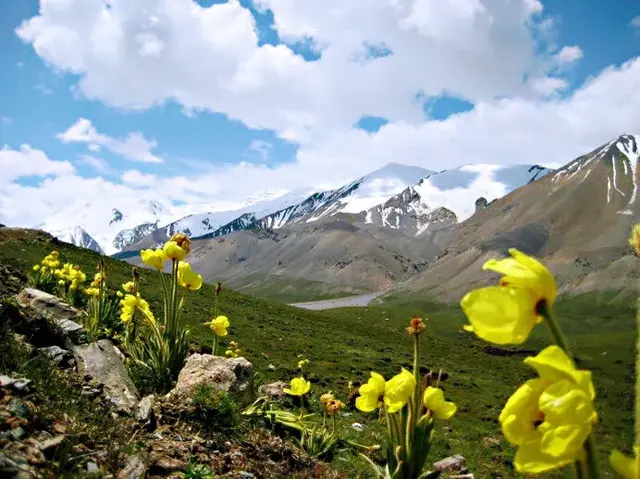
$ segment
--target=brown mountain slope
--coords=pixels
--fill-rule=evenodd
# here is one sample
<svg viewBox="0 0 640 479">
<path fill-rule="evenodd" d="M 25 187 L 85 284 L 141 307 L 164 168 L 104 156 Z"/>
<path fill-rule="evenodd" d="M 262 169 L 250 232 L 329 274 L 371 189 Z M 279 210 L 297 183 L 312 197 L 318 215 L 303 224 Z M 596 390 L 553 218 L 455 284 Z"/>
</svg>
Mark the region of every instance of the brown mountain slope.
<svg viewBox="0 0 640 479">
<path fill-rule="evenodd" d="M 401 293 L 426 293 L 446 300 L 457 300 L 470 288 L 494 282 L 495 277 L 480 268 L 488 258 L 506 255 L 509 247 L 515 247 L 527 253 L 541 257 L 556 275 L 562 291 L 574 293 L 583 291 L 634 288 L 639 273 L 636 260 L 630 256 L 627 240 L 632 225 L 639 220 L 637 163 L 639 150 L 638 137 L 624 135 L 588 154 L 580 157 L 555 172 L 500 199 L 449 231 L 448 244 L 444 253 L 422 273 L 399 287 Z"/>
</svg>

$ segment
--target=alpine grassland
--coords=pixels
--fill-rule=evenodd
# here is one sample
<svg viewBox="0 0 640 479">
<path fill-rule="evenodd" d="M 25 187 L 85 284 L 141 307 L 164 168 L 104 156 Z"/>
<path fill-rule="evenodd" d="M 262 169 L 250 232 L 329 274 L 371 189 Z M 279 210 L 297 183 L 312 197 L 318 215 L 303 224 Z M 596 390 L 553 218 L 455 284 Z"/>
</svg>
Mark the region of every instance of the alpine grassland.
<svg viewBox="0 0 640 479">
<path fill-rule="evenodd" d="M 239 420 L 264 419 L 264 426 L 291 437 L 309 454 L 326 461 L 343 477 L 424 477 L 433 462 L 459 453 L 466 458 L 469 471 L 479 478 L 508 478 L 539 474 L 547 477 L 616 478 L 609 456 L 615 449 L 613 465 L 628 468 L 634 439 L 636 314 L 635 299 L 612 293 L 591 293 L 567 297 L 558 294 L 549 272 L 535 260 L 519 253 L 491 265 L 502 277 L 499 284 L 472 292 L 460 304 L 441 304 L 421 296 L 391 296 L 369 307 L 314 311 L 295 308 L 278 301 L 241 294 L 218 284 L 201 284 L 196 272 L 179 267 L 189 252 L 164 247 L 164 261 L 173 262 L 172 274 L 161 273 L 152 267 L 133 270 L 127 263 L 58 241 L 39 231 L 0 228 L 0 262 L 32 276 L 35 266 L 55 250 L 60 260 L 77 266 L 102 291 L 120 292 L 124 327 L 114 332 L 111 301 L 93 299 L 93 329 L 103 313 L 107 319 L 104 334 L 113 334 L 125 347 L 130 327 L 136 319 L 150 327 L 154 346 L 131 347 L 132 368 L 152 371 L 158 381 L 143 383 L 159 392 L 167 392 L 188 352 L 213 349 L 216 355 L 243 356 L 252 362 L 259 383 L 288 382 L 285 399 L 276 404 L 256 403 Z M 510 326 L 495 322 L 503 314 Z M 527 400 L 518 399 L 525 390 Z"/>
</svg>

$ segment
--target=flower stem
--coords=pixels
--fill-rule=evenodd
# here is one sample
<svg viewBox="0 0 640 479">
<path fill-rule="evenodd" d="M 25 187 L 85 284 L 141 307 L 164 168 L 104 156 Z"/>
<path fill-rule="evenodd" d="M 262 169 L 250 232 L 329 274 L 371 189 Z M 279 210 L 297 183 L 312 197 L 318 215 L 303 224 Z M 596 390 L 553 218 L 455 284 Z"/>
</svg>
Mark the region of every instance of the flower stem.
<svg viewBox="0 0 640 479">
<path fill-rule="evenodd" d="M 215 334 L 212 349 L 212 355 L 215 357 L 218 344 L 218 336 L 216 335 Z"/>
<path fill-rule="evenodd" d="M 543 316 L 552 337 L 554 343 L 564 351 L 575 365 L 575 361 L 569 349 L 559 326 L 555 320 L 553 314 L 547 304 L 544 301 L 540 306 L 538 312 Z M 587 473 L 587 479 L 599 479 L 600 476 L 598 463 L 596 454 L 594 436 L 592 432 L 584 443 L 584 449 L 586 457 L 585 465 Z M 582 472 L 582 464 L 578 462 L 575 463 L 576 471 Z"/>
</svg>

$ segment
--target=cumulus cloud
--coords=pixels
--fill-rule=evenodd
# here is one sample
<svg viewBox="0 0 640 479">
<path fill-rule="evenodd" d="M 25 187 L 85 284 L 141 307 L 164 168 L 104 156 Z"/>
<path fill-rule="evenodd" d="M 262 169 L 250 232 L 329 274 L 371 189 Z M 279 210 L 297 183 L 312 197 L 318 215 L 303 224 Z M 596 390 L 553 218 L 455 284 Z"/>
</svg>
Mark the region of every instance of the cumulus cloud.
<svg viewBox="0 0 640 479">
<path fill-rule="evenodd" d="M 138 195 L 210 205 L 237 201 L 268 188 L 335 187 L 393 161 L 438 170 L 475 162 L 511 164 L 563 164 L 622 133 L 640 133 L 640 57 L 597 73 L 572 93 L 561 71 L 582 57 L 580 46 L 539 45 L 557 27 L 538 0 L 440 0 L 304 0 L 253 0 L 258 9 L 271 10 L 281 45 L 259 44 L 255 17 L 236 0 L 204 8 L 189 0 L 158 0 L 151 2 L 111 1 L 108 9 L 102 0 L 68 0 L 42 3 L 39 14 L 18 27 L 17 33 L 48 65 L 79 76 L 78 93 L 117 108 L 142 109 L 172 101 L 193 115 L 215 110 L 254 128 L 266 128 L 299 145 L 296 161 L 271 168 L 250 162 L 218 166 L 195 175 L 167 178 L 132 169 L 122 174 L 118 183 L 66 174 L 45 181 L 39 189 L 12 184 L 0 192 L 18 208 L 29 208 L 20 219 L 43 217 L 54 200 L 63 205 L 72 189 L 77 199 L 83 195 Z M 94 153 L 102 147 L 138 162 L 161 162 L 151 151 L 157 144 L 138 133 L 119 140 L 98 132 L 89 120 L 82 118 L 59 136 L 64 142 L 85 142 Z M 468 100 L 474 109 L 440 120 L 425 120 L 422 102 L 444 94 Z M 389 121 L 374 134 L 352 127 L 363 116 L 383 117 Z M 318 57 L 308 61 L 294 49 L 300 42 L 315 49 Z M 266 146 L 255 142 L 249 149 L 267 153 Z"/>
<path fill-rule="evenodd" d="M 121 140 L 99 133 L 89 120 L 84 118 L 80 118 L 65 131 L 56 136 L 64 143 L 70 143 L 74 142 L 83 143 L 87 143 L 90 150 L 95 152 L 99 150 L 101 146 L 132 161 L 147 163 L 163 163 L 163 159 L 155 155 L 150 151 L 157 146 L 156 140 L 147 140 L 142 133 L 138 132 L 129 133 L 127 137 Z"/>
<path fill-rule="evenodd" d="M 272 144 L 266 141 L 262 140 L 253 140 L 248 148 L 249 151 L 253 151 L 261 160 L 266 161 L 269 157 L 270 152 L 273 146 Z"/>
<path fill-rule="evenodd" d="M 58 161 L 50 160 L 44 152 L 37 149 L 33 149 L 28 145 L 22 145 L 17 151 L 5 146 L 0 149 L 0 170 L 3 174 L 0 178 L 0 187 L 20 179 L 28 177 L 38 177 L 42 178 L 52 175 L 56 175 L 72 174 L 75 170 L 72 164 L 67 161 Z"/>
<path fill-rule="evenodd" d="M 79 155 L 78 163 L 86 165 L 91 167 L 97 171 L 101 173 L 109 173 L 112 171 L 108 164 L 104 159 L 91 155 Z"/>
</svg>

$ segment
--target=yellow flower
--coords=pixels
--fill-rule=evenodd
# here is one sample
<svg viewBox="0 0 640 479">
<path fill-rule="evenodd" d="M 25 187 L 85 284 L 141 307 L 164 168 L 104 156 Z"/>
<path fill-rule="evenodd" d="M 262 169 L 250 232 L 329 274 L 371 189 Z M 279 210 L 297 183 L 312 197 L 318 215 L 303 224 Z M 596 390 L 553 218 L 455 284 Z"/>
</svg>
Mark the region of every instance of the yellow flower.
<svg viewBox="0 0 640 479">
<path fill-rule="evenodd" d="M 231 349 L 227 349 L 225 352 L 225 355 L 228 357 L 237 357 L 237 354 L 232 350 Z"/>
<path fill-rule="evenodd" d="M 167 259 L 163 249 L 159 249 L 153 250 L 151 249 L 141 250 L 141 258 L 143 263 L 154 268 L 161 271 L 164 267 L 165 262 Z"/>
<path fill-rule="evenodd" d="M 33 267 L 33 271 L 37 271 L 36 272 L 40 270 L 40 265 L 34 265 Z"/>
<path fill-rule="evenodd" d="M 536 356 L 527 358 L 524 362 L 537 370 L 539 377 L 525 382 L 509 399 L 499 417 L 503 433 L 507 440 L 518 447 L 514 463 L 517 471 L 523 473 L 538 474 L 558 468 L 575 461 L 582 455 L 584 443 L 598 418 L 593 406 L 595 394 L 590 372 L 576 369 L 571 360 L 559 346 L 549 346 Z"/>
<path fill-rule="evenodd" d="M 283 388 L 283 392 L 284 392 L 290 395 L 297 396 L 302 396 L 309 392 L 311 385 L 311 383 L 307 381 L 304 377 L 298 377 L 291 380 L 290 388 Z"/>
<path fill-rule="evenodd" d="M 119 302 L 122 307 L 121 316 L 121 320 L 126 323 L 131 320 L 135 311 L 138 310 L 144 314 L 147 319 L 153 323 L 155 322 L 155 318 L 150 310 L 148 302 L 140 297 L 139 293 L 136 295 L 128 294 Z"/>
<path fill-rule="evenodd" d="M 378 408 L 383 404 L 383 400 L 385 388 L 385 380 L 382 375 L 371 371 L 371 377 L 366 384 L 362 385 L 359 389 L 359 396 L 355 401 L 356 408 L 363 412 L 370 412 Z"/>
<path fill-rule="evenodd" d="M 629 244 L 633 249 L 636 255 L 640 257 L 640 223 L 633 226 L 629 240 Z"/>
<path fill-rule="evenodd" d="M 334 395 L 330 392 L 322 395 L 321 395 L 320 399 L 320 403 L 326 406 L 329 402 L 335 399 Z"/>
<path fill-rule="evenodd" d="M 175 242 L 180 248 L 184 250 L 187 255 L 190 253 L 191 242 L 187 235 L 180 233 L 176 233 L 168 240 Z"/>
<path fill-rule="evenodd" d="M 180 262 L 178 266 L 178 281 L 181 286 L 188 290 L 193 291 L 197 290 L 201 288 L 203 283 L 203 279 L 201 275 L 193 271 L 192 270 L 190 264 L 186 262 Z"/>
<path fill-rule="evenodd" d="M 400 411 L 413 395 L 415 391 L 416 383 L 415 376 L 410 372 L 403 368 L 402 368 L 401 372 L 386 382 L 384 393 L 384 401 L 387 407 L 387 411 L 392 413 Z"/>
<path fill-rule="evenodd" d="M 463 297 L 460 304 L 470 322 L 464 329 L 472 331 L 482 339 L 497 344 L 521 344 L 526 340 L 535 325 L 543 320 L 540 311 L 540 307 L 552 308 L 557 294 L 557 286 L 554 278 L 547 268 L 535 259 L 515 249 L 509 249 L 511 257 L 500 260 L 488 260 L 482 268 L 503 274 L 499 286 L 492 286 L 473 290 Z"/>
<path fill-rule="evenodd" d="M 180 247 L 176 241 L 171 241 L 171 240 L 164 243 L 163 250 L 168 259 L 179 261 L 183 261 L 189 252 Z"/>
<path fill-rule="evenodd" d="M 430 386 L 424 391 L 423 400 L 424 404 L 433 414 L 436 419 L 450 419 L 455 413 L 458 407 L 452 402 L 444 400 L 444 394 L 442 389 Z"/>
<path fill-rule="evenodd" d="M 305 360 L 300 360 L 298 363 L 298 368 L 301 369 L 308 365 L 309 365 L 310 361 L 307 359 L 303 359 Z"/>
<path fill-rule="evenodd" d="M 204 324 L 209 326 L 212 331 L 218 336 L 226 336 L 228 333 L 227 329 L 230 325 L 229 319 L 225 316 L 218 316 L 210 322 Z"/>
<path fill-rule="evenodd" d="M 100 291 L 98 288 L 92 287 L 91 288 L 87 288 L 84 292 L 89 296 L 96 297 L 98 297 L 100 293 Z"/>
<path fill-rule="evenodd" d="M 65 281 L 62 279 L 61 279 L 58 281 L 58 285 L 63 286 L 65 285 Z"/>
<path fill-rule="evenodd" d="M 616 473 L 620 475 L 624 479 L 636 479 L 640 476 L 640 472 L 637 468 L 637 463 L 635 458 L 631 458 L 623 454 L 617 450 L 613 450 L 609 457 L 610 462 Z M 635 445 L 634 450 L 636 457 L 640 454 L 640 447 L 636 446 Z"/>
<path fill-rule="evenodd" d="M 125 292 L 130 294 L 134 292 L 135 290 L 135 284 L 133 281 L 129 281 L 129 282 L 122 284 L 122 288 Z"/>
</svg>

